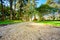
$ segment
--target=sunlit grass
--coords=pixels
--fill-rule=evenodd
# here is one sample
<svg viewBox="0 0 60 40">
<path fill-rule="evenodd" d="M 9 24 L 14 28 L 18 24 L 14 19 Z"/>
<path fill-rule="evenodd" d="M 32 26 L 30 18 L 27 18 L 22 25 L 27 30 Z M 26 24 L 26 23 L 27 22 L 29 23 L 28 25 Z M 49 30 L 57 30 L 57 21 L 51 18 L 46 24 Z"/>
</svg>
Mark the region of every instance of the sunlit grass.
<svg viewBox="0 0 60 40">
<path fill-rule="evenodd" d="M 4 21 L 0 21 L 0 24 L 11 24 L 23 22 L 20 20 L 6 20 Z"/>
<path fill-rule="evenodd" d="M 56 26 L 60 27 L 60 21 L 40 21 L 37 23 L 41 23 L 49 25 Z"/>
</svg>

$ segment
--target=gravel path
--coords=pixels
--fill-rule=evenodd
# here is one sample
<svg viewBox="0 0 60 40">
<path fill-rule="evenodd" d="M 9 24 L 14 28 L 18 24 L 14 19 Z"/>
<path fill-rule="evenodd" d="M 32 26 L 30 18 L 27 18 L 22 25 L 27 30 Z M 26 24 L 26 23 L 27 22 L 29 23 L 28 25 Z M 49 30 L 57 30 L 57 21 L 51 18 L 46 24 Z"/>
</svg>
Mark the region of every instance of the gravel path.
<svg viewBox="0 0 60 40">
<path fill-rule="evenodd" d="M 60 28 L 55 28 L 49 25 L 42 24 L 30 22 L 23 22 L 25 23 L 20 23 L 16 24 L 8 25 L 0 28 L 0 40 L 60 40 Z"/>
</svg>

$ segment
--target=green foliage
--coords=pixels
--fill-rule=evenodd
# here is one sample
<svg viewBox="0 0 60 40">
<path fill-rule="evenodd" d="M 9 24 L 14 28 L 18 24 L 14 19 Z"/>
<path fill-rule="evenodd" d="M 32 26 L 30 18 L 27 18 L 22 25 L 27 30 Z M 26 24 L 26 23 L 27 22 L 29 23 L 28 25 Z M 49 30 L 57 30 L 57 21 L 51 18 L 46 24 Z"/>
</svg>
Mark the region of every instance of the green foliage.
<svg viewBox="0 0 60 40">
<path fill-rule="evenodd" d="M 54 8 L 48 5 L 49 4 L 43 4 L 45 5 L 41 5 L 38 9 L 37 7 L 37 10 L 42 13 L 48 12 L 52 12 L 52 11 L 56 12 L 57 10 L 57 8 Z"/>
</svg>

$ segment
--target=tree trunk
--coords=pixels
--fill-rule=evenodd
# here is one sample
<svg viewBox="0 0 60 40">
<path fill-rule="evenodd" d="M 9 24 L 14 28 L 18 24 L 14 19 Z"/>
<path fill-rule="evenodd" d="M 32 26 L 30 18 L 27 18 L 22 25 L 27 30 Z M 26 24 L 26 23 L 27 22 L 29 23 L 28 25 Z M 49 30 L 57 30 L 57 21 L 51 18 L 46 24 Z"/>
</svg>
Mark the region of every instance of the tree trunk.
<svg viewBox="0 0 60 40">
<path fill-rule="evenodd" d="M 16 0 L 15 0 L 14 5 L 14 10 L 13 14 L 14 12 L 13 17 L 14 21 L 16 19 L 15 15 L 16 17 L 15 13 L 16 15 Z"/>
<path fill-rule="evenodd" d="M 1 8 L 2 17 L 3 22 L 5 19 L 4 10 L 3 5 L 3 1 L 1 0 L 1 4 L 2 10 Z"/>
<path fill-rule="evenodd" d="M 12 2 L 14 1 L 10 0 L 10 20 L 12 20 L 12 11 L 13 13 L 12 8 Z"/>
<path fill-rule="evenodd" d="M 20 9 L 20 20 L 22 20 L 22 14 L 23 8 L 22 10 L 23 4 L 21 2 Z"/>
<path fill-rule="evenodd" d="M 53 22 L 55 20 L 55 16 L 53 11 Z"/>
<path fill-rule="evenodd" d="M 34 21 L 37 21 L 37 19 L 35 15 L 34 16 Z"/>
</svg>

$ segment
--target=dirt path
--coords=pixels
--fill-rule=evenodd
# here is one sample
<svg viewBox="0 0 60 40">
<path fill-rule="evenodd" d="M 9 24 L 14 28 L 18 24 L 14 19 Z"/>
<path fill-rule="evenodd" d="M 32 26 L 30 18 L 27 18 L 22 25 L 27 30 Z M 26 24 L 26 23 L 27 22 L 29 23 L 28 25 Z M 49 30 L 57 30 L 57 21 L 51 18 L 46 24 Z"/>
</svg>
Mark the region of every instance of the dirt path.
<svg viewBox="0 0 60 40">
<path fill-rule="evenodd" d="M 53 28 L 52 26 L 41 24 L 30 22 L 24 22 L 26 23 L 21 23 L 10 25 L 5 26 L 0 28 L 0 40 L 60 40 L 60 28 Z"/>
</svg>

